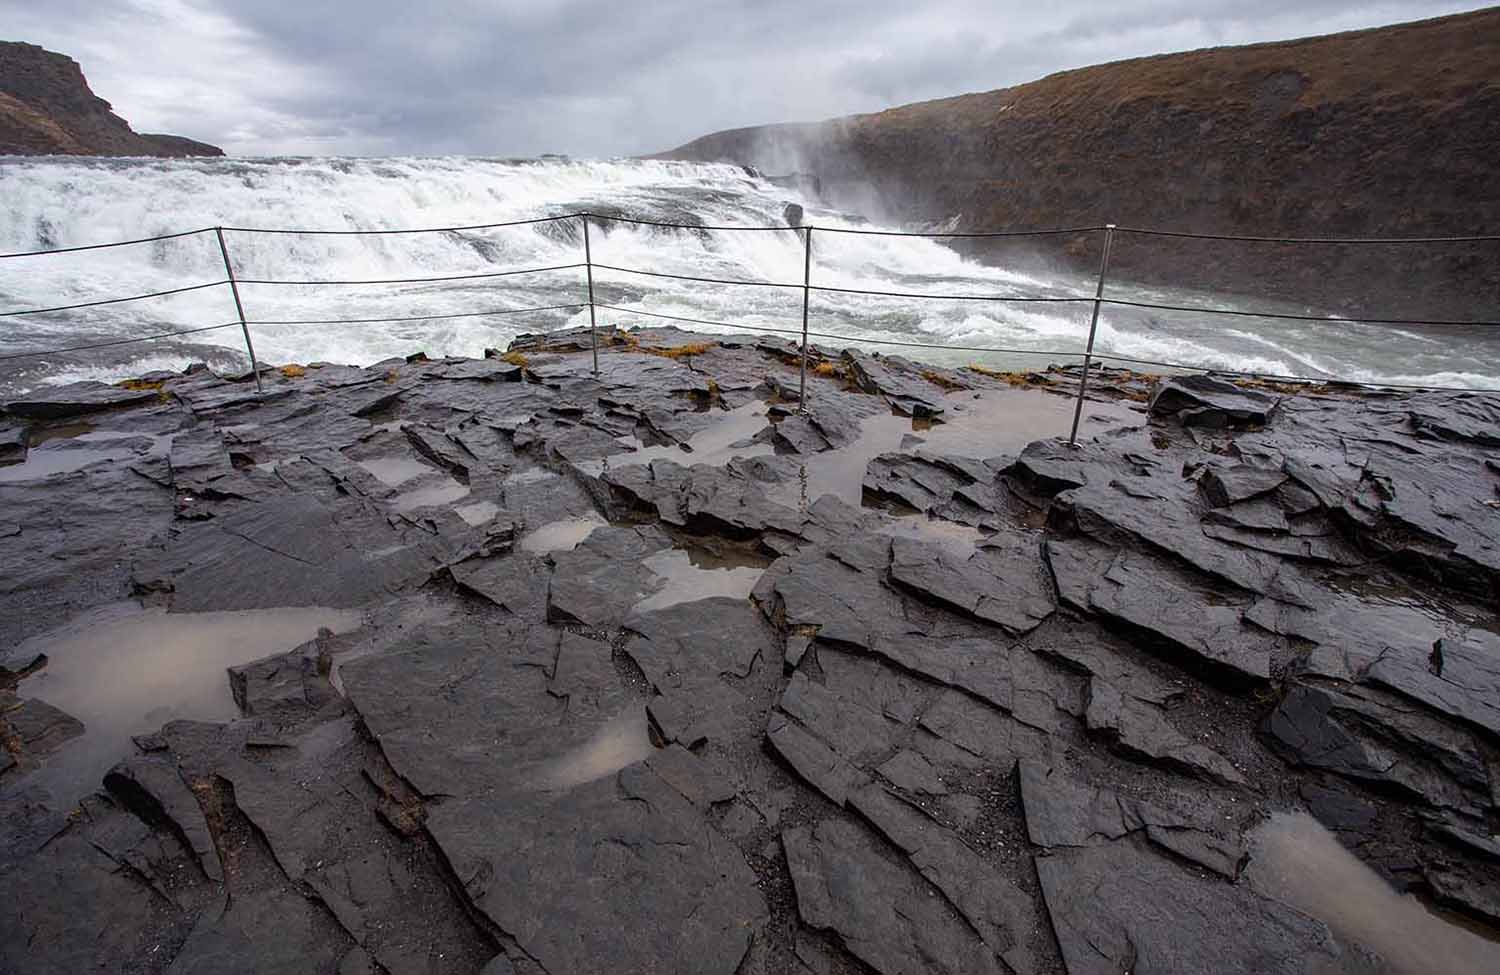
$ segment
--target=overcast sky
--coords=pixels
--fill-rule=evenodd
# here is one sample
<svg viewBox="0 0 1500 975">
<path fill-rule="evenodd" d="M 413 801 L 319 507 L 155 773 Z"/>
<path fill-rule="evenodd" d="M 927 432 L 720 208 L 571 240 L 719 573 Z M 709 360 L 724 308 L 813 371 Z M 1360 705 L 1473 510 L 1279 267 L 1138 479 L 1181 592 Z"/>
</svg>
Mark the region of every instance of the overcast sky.
<svg viewBox="0 0 1500 975">
<path fill-rule="evenodd" d="M 239 155 L 332 154 L 628 155 L 662 150 L 718 129 L 776 121 L 810 120 L 1029 81 L 1054 71 L 1140 55 L 1311 35 L 1437 16 L 1491 5 L 1445 0 L 711 0 L 0 0 L 0 39 L 26 40 L 79 60 L 93 88 L 139 131 L 176 133 L 209 141 Z"/>
</svg>

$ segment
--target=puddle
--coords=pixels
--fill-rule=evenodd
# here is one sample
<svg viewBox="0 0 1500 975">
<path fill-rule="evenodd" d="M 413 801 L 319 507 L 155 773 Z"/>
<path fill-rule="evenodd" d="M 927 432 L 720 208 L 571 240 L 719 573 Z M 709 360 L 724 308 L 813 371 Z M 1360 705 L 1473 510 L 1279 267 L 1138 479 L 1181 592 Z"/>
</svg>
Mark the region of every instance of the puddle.
<svg viewBox="0 0 1500 975">
<path fill-rule="evenodd" d="M 595 528 L 605 525 L 604 519 L 595 513 L 583 516 L 558 520 L 543 525 L 521 537 L 517 544 L 521 550 L 539 554 L 560 551 L 571 551 L 592 533 Z"/>
<path fill-rule="evenodd" d="M 578 463 L 579 470 L 596 476 L 613 467 L 632 465 L 647 465 L 659 459 L 672 461 L 683 466 L 698 464 L 721 466 L 738 457 L 766 456 L 775 452 L 770 443 L 743 443 L 770 425 L 766 403 L 757 400 L 728 411 L 714 411 L 714 421 L 683 444 L 661 445 L 646 445 L 633 436 L 616 438 L 622 445 L 635 448 L 633 452 L 612 455 L 603 459 Z"/>
<path fill-rule="evenodd" d="M 356 461 L 363 468 L 389 487 L 397 487 L 419 476 L 435 473 L 435 468 L 411 458 L 393 455 L 381 457 L 368 458 Z"/>
<path fill-rule="evenodd" d="M 632 610 L 642 612 L 661 609 L 682 603 L 722 596 L 746 599 L 770 562 L 763 557 L 734 554 L 715 555 L 700 549 L 682 549 L 672 548 L 650 555 L 641 562 L 662 581 L 662 587 L 635 605 Z"/>
<path fill-rule="evenodd" d="M 1495 970 L 1496 944 L 1434 913 L 1414 897 L 1397 893 L 1376 873 L 1350 853 L 1318 821 L 1303 813 L 1276 813 L 1252 834 L 1253 854 L 1246 876 L 1254 889 L 1324 922 L 1343 940 L 1358 942 L 1381 955 L 1402 975 L 1458 975 Z"/>
<path fill-rule="evenodd" d="M 474 526 L 486 524 L 492 520 L 500 509 L 496 503 L 488 501 L 481 501 L 456 507 L 455 512 L 468 524 Z"/>
<path fill-rule="evenodd" d="M 607 722 L 585 743 L 542 767 L 537 782 L 539 787 L 546 790 L 558 790 L 572 788 L 614 773 L 649 756 L 655 750 L 649 735 L 647 712 L 644 704 L 636 704 Z"/>
<path fill-rule="evenodd" d="M 976 528 L 918 514 L 892 518 L 890 522 L 880 526 L 879 531 L 889 535 L 937 543 L 947 552 L 964 562 L 976 552 L 979 544 L 988 536 Z"/>
<path fill-rule="evenodd" d="M 52 428 L 46 437 L 36 440 L 23 461 L 0 467 L 0 483 L 39 480 L 55 474 L 71 472 L 102 461 L 130 460 L 166 454 L 171 437 L 128 432 L 80 430 L 76 432 L 60 432 L 69 428 Z"/>
<path fill-rule="evenodd" d="M 44 700 L 83 722 L 86 732 L 45 758 L 43 766 L 19 781 L 49 789 L 58 800 L 70 801 L 98 787 L 109 768 L 135 750 L 129 736 L 153 732 L 172 719 L 223 721 L 238 717 L 225 668 L 291 649 L 314 638 L 321 626 L 343 633 L 360 627 L 363 613 L 319 608 L 283 608 L 251 611 L 175 614 L 128 604 L 115 604 L 88 613 L 58 629 L 26 640 L 8 656 L 12 663 L 28 661 L 37 653 L 48 654 L 48 666 L 19 684 L 18 696 Z"/>
<path fill-rule="evenodd" d="M 559 475 L 545 468 L 535 467 L 513 472 L 504 478 L 502 485 L 509 486 L 542 482 L 558 477 Z"/>
<path fill-rule="evenodd" d="M 773 497 L 784 504 L 796 505 L 813 502 L 824 494 L 833 494 L 851 505 L 860 506 L 867 463 L 882 453 L 923 451 L 982 459 L 1018 453 L 1034 440 L 1067 434 L 1071 424 L 1073 400 L 1034 390 L 1004 389 L 973 393 L 952 393 L 945 396 L 946 409 L 941 423 L 882 413 L 863 419 L 859 437 L 851 444 L 806 458 L 804 483 L 786 483 L 773 489 Z M 1126 403 L 1086 403 L 1080 438 L 1108 427 L 1141 421 Z M 911 435 L 921 441 L 903 449 L 902 442 Z"/>
<path fill-rule="evenodd" d="M 419 488 L 398 495 L 390 501 L 395 511 L 404 512 L 419 508 L 449 505 L 469 495 L 470 488 L 454 480 L 445 478 L 442 482 Z"/>
</svg>

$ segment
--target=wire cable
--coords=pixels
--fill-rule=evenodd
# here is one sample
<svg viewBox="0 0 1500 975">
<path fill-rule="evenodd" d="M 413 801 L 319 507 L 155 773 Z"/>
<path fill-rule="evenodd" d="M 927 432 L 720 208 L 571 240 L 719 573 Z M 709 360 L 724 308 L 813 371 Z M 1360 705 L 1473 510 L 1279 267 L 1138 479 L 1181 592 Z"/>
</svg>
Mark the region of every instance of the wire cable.
<svg viewBox="0 0 1500 975">
<path fill-rule="evenodd" d="M 1100 298 L 1101 303 L 1129 307 L 1198 313 L 1215 315 L 1343 324 L 1405 325 L 1412 326 L 1468 326 L 1491 327 L 1498 326 L 1499 321 L 1418 320 L 1358 317 L 1348 318 L 1215 308 L 1207 308 L 1106 298 Z"/>
<path fill-rule="evenodd" d="M 347 280 L 300 280 L 236 278 L 237 283 L 244 285 L 339 286 L 379 285 L 428 283 L 483 279 L 584 268 L 583 262 L 565 265 L 457 275 L 414 278 Z"/>
<path fill-rule="evenodd" d="M 707 283 L 795 289 L 801 289 L 805 286 L 799 282 L 795 284 L 741 279 L 724 279 L 684 275 L 617 266 L 593 262 L 594 268 L 661 278 Z"/>
<path fill-rule="evenodd" d="M 376 229 L 323 229 L 224 227 L 220 228 L 227 232 L 263 234 L 341 236 L 394 235 L 406 234 L 466 232 L 561 221 L 578 218 L 579 214 L 569 214 L 473 225 L 418 228 Z"/>
<path fill-rule="evenodd" d="M 194 230 L 170 233 L 143 238 L 58 248 L 0 254 L 0 259 L 16 258 L 97 250 L 176 239 L 210 232 L 215 228 L 201 228 Z"/>
<path fill-rule="evenodd" d="M 68 305 L 15 311 L 0 312 L 0 317 L 10 317 L 46 314 L 156 298 L 222 286 L 229 283 L 227 279 L 217 281 L 133 296 L 99 300 Z"/>
<path fill-rule="evenodd" d="M 475 312 L 403 317 L 346 319 L 306 320 L 263 320 L 247 321 L 246 325 L 264 326 L 365 324 L 414 322 L 513 315 L 518 314 L 587 307 L 587 303 L 577 303 L 510 309 L 503 309 Z"/>
<path fill-rule="evenodd" d="M 808 290 L 860 295 L 966 301 L 987 301 L 1033 303 L 1073 303 L 1084 302 L 1091 303 L 1096 300 L 1092 297 L 1076 296 L 1042 297 L 1038 296 L 971 295 L 967 294 L 934 294 L 842 288 L 829 286 L 810 285 Z"/>
<path fill-rule="evenodd" d="M 1500 235 L 1480 235 L 1458 236 L 1368 238 L 1348 237 L 1274 237 L 1199 233 L 1116 226 L 1115 232 L 1158 237 L 1262 243 L 1293 244 L 1378 245 L 1419 244 L 1435 244 L 1500 241 Z"/>
<path fill-rule="evenodd" d="M 240 328 L 242 323 L 236 321 L 220 325 L 166 332 L 131 338 L 30 352 L 14 353 L 0 355 L 0 361 L 5 361 L 113 347 L 229 328 Z"/>
</svg>

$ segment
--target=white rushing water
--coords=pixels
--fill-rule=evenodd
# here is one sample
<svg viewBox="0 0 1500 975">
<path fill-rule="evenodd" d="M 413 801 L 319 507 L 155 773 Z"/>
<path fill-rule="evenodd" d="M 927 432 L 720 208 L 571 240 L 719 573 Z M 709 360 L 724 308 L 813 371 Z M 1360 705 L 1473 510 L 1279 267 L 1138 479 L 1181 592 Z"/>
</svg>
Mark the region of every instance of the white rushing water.
<svg viewBox="0 0 1500 975">
<path fill-rule="evenodd" d="M 781 225 L 786 204 L 797 202 L 820 228 L 872 226 L 734 166 L 642 161 L 497 160 L 454 158 L 121 160 L 0 158 L 0 253 L 61 248 L 216 226 L 332 230 L 384 230 L 481 224 L 589 210 L 651 220 L 737 226 Z M 1442 335 L 1351 323 L 1339 326 L 1106 308 L 1099 330 L 1099 351 L 1197 366 L 1359 380 L 1500 388 L 1499 350 L 1486 334 Z M 572 221 L 476 231 L 359 236 L 226 233 L 237 275 L 248 280 L 360 280 L 457 275 L 581 263 L 584 254 L 578 224 Z M 932 342 L 940 350 L 888 349 L 939 363 L 1038 367 L 1083 347 L 1089 305 L 930 300 L 814 292 L 811 327 L 852 339 Z M 242 285 L 246 317 L 258 323 L 454 315 L 583 302 L 585 272 L 577 270 L 408 285 Z M 0 260 L 0 312 L 89 302 L 222 280 L 226 276 L 212 232 L 144 245 Z M 818 232 L 814 239 L 813 283 L 838 288 L 938 293 L 1053 296 L 1091 293 L 1091 281 L 1023 274 L 975 263 L 934 240 Z M 513 315 L 345 325 L 252 325 L 257 351 L 266 362 L 369 362 L 409 353 L 478 355 L 525 332 L 588 324 L 588 311 L 581 307 Z M 675 230 L 609 222 L 591 228 L 594 262 L 668 273 L 801 283 L 804 251 L 796 233 Z M 228 323 L 237 319 L 229 289 L 216 287 L 172 296 L 39 316 L 0 317 L 0 356 Z M 596 269 L 597 300 L 629 311 L 600 310 L 600 324 L 659 325 L 643 311 L 767 328 L 800 328 L 801 290 L 685 282 Z M 101 350 L 0 361 L 0 385 L 13 389 L 84 378 L 114 379 L 203 360 L 226 367 L 245 364 L 238 328 Z M 1229 297 L 1112 286 L 1114 296 L 1188 304 L 1235 304 Z M 1043 350 L 1035 356 L 970 352 L 953 345 Z"/>
</svg>

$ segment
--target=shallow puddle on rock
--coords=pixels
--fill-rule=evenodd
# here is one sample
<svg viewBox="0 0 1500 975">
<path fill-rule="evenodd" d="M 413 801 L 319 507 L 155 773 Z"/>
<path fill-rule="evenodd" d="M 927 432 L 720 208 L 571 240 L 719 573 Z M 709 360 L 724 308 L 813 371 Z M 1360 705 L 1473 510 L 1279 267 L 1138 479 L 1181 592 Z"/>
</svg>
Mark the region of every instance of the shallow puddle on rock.
<svg viewBox="0 0 1500 975">
<path fill-rule="evenodd" d="M 1376 873 L 1347 850 L 1318 821 L 1303 813 L 1276 813 L 1252 834 L 1252 857 L 1246 874 L 1252 888 L 1324 922 L 1341 940 L 1356 941 L 1382 955 L 1401 975 L 1450 975 L 1495 971 L 1497 945 L 1433 913 L 1414 897 L 1397 893 Z"/>
<path fill-rule="evenodd" d="M 540 526 L 522 536 L 516 544 L 521 550 L 539 554 L 562 551 L 571 551 L 591 534 L 594 529 L 608 523 L 595 513 L 583 516 L 558 520 Z"/>
<path fill-rule="evenodd" d="M 646 612 L 688 602 L 715 597 L 747 598 L 769 563 L 764 557 L 743 555 L 737 552 L 716 555 L 697 548 L 685 549 L 674 548 L 651 554 L 641 563 L 658 577 L 661 586 L 633 607 L 635 612 Z"/>
<path fill-rule="evenodd" d="M 71 472 L 102 461 L 130 460 L 166 454 L 171 437 L 113 431 L 82 431 L 63 436 L 54 428 L 51 436 L 40 442 L 35 441 L 23 461 L 0 467 L 0 483 L 39 480 L 55 474 Z"/>
<path fill-rule="evenodd" d="M 435 473 L 436 469 L 413 458 L 395 455 L 357 460 L 358 465 L 363 468 L 389 487 L 397 487 L 417 477 Z"/>
<path fill-rule="evenodd" d="M 535 467 L 512 472 L 504 478 L 501 485 L 508 486 L 540 482 L 556 478 L 558 474 L 545 468 Z"/>
<path fill-rule="evenodd" d="M 806 458 L 803 483 L 791 482 L 777 486 L 773 496 L 784 504 L 812 503 L 824 494 L 833 494 L 853 506 L 861 503 L 866 465 L 883 453 L 921 451 L 982 459 L 1017 454 L 1034 440 L 1068 435 L 1074 400 L 1035 390 L 1008 389 L 946 394 L 946 412 L 938 419 L 916 419 L 884 412 L 862 419 L 860 434 L 853 443 Z M 1141 422 L 1128 403 L 1087 403 L 1080 438 L 1123 424 Z M 903 448 L 908 437 L 920 439 Z"/>
<path fill-rule="evenodd" d="M 603 724 L 588 741 L 555 760 L 544 764 L 537 776 L 537 787 L 547 790 L 567 789 L 593 781 L 616 772 L 649 756 L 655 748 L 650 739 L 647 714 L 644 704 L 635 704 Z"/>
<path fill-rule="evenodd" d="M 894 517 L 878 529 L 881 533 L 936 543 L 947 552 L 961 560 L 966 560 L 976 552 L 979 544 L 988 536 L 976 528 L 926 516 L 924 513 L 906 516 Z"/>
<path fill-rule="evenodd" d="M 486 524 L 493 519 L 500 509 L 496 503 L 488 501 L 479 501 L 467 505 L 457 506 L 454 511 L 467 523 L 474 526 Z"/>
<path fill-rule="evenodd" d="M 420 508 L 449 505 L 468 496 L 470 492 L 469 487 L 451 479 L 446 480 L 399 494 L 391 502 L 395 511 L 404 512 Z"/>
<path fill-rule="evenodd" d="M 752 457 L 769 455 L 775 452 L 771 443 L 744 443 L 750 438 L 766 429 L 770 424 L 765 403 L 757 400 L 731 410 L 712 411 L 713 421 L 705 428 L 689 438 L 686 444 L 646 445 L 633 436 L 617 438 L 624 446 L 636 448 L 628 453 L 615 454 L 601 460 L 581 462 L 577 465 L 581 471 L 596 476 L 609 469 L 632 465 L 648 465 L 655 460 L 668 460 L 683 466 L 702 464 L 721 466 L 738 457 Z"/>
<path fill-rule="evenodd" d="M 107 769 L 135 751 L 130 736 L 153 732 L 175 718 L 222 722 L 238 716 L 225 669 L 297 647 L 315 637 L 322 626 L 339 633 L 358 629 L 364 616 L 357 611 L 294 607 L 250 611 L 174 614 L 130 604 L 105 606 L 22 643 L 7 657 L 10 664 L 19 667 L 39 653 L 48 655 L 47 666 L 18 685 L 19 697 L 42 699 L 82 722 L 86 732 L 43 759 L 43 765 L 19 782 L 49 790 L 59 802 L 68 803 L 100 785 Z"/>
</svg>

